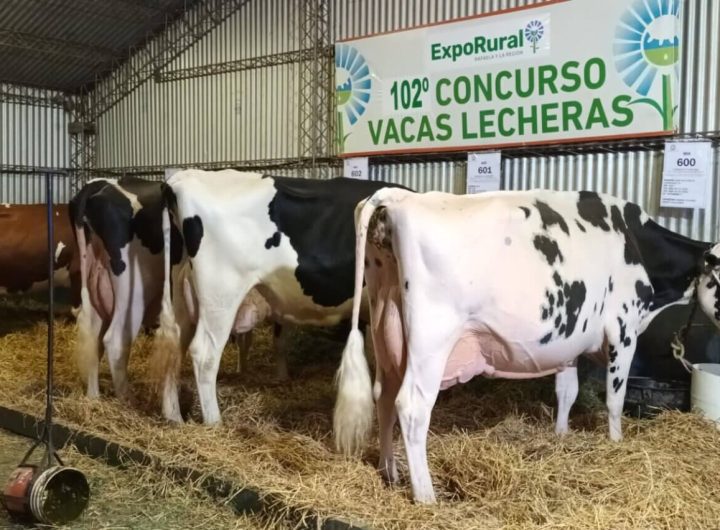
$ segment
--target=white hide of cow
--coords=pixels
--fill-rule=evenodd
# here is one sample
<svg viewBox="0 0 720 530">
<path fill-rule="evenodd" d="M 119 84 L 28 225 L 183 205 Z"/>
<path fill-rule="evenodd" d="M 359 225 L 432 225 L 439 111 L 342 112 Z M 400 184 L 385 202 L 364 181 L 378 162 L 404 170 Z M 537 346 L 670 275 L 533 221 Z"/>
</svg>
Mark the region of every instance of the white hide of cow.
<svg viewBox="0 0 720 530">
<path fill-rule="evenodd" d="M 626 263 L 626 236 L 608 226 L 604 231 L 578 219 L 578 194 L 545 191 L 488 193 L 471 197 L 439 193 L 414 194 L 385 188 L 357 206 L 356 291 L 352 328 L 339 371 L 334 426 L 337 448 L 349 454 L 360 449 L 372 421 L 373 396 L 377 403 L 380 445 L 379 470 L 390 483 L 398 479 L 393 447 L 393 426 L 399 418 L 415 500 L 433 503 L 435 496 L 427 463 L 426 444 L 432 409 L 440 390 L 482 374 L 491 377 L 530 378 L 559 373 L 556 383 L 559 401 L 558 430 L 567 429 L 567 416 L 577 394 L 576 358 L 581 354 L 603 351 L 608 355 L 607 401 L 610 438 L 621 440 L 621 415 L 627 380 L 637 338 L 661 308 L 649 308 L 648 292 L 651 283 L 643 265 Z M 362 338 L 356 327 L 364 264 L 371 310 L 371 325 L 376 358 L 375 384 L 372 389 Z M 698 285 L 697 297 L 707 314 L 712 315 L 712 303 L 720 304 L 720 289 L 705 272 Z M 564 305 L 555 308 L 559 321 L 547 316 L 548 294 L 564 291 Z M 623 212 L 624 201 L 601 195 L 609 210 Z M 534 243 L 540 236 L 551 242 L 544 257 Z M 694 293 L 690 287 L 676 303 L 687 303 Z M 546 218 L 536 200 L 553 210 Z M 649 218 L 642 212 L 640 222 Z M 711 251 L 720 254 L 720 245 Z"/>
<path fill-rule="evenodd" d="M 216 171 L 184 170 L 173 175 L 167 182 L 178 202 L 173 221 L 180 227 L 187 219 L 202 219 L 202 241 L 196 255 L 189 260 L 186 252 L 181 264 L 172 268 L 172 297 L 166 281 L 155 352 L 168 368 L 163 388 L 163 416 L 172 422 L 183 422 L 179 408 L 176 359 L 187 350 L 192 358 L 203 419 L 206 424 L 220 423 L 221 419 L 216 390 L 216 378 L 222 352 L 232 328 L 236 310 L 251 289 L 257 288 L 269 303 L 275 320 L 284 323 L 323 326 L 335 325 L 350 314 L 352 298 L 334 306 L 319 305 L 304 291 L 295 274 L 299 261 L 297 252 L 286 235 L 280 236 L 277 245 L 268 245 L 268 237 L 280 232 L 269 214 L 269 206 L 278 193 L 272 178 L 266 178 L 261 174 L 230 170 Z M 198 299 L 198 319 L 189 314 L 183 299 Z M 165 254 L 169 254 L 170 217 L 164 212 Z M 180 283 L 186 286 L 184 291 L 179 290 Z"/>
<path fill-rule="evenodd" d="M 121 260 L 127 265 L 120 274 L 114 274 L 110 267 L 108 253 L 99 237 L 91 231 L 90 242 L 86 240 L 85 229 L 75 227 L 76 236 L 80 258 L 81 280 L 81 304 L 77 317 L 78 342 L 75 354 L 79 370 L 86 383 L 88 398 L 99 398 L 99 364 L 103 347 L 107 355 L 116 397 L 126 401 L 132 401 L 127 369 L 131 347 L 143 323 L 150 328 L 156 325 L 163 291 L 164 265 L 164 253 L 152 254 L 137 236 L 119 250 Z M 233 330 L 237 335 L 240 348 L 238 364 L 244 363 L 251 344 L 253 328 L 270 317 L 269 306 L 257 291 L 251 291 L 241 306 Z M 121 186 L 116 179 L 92 179 L 88 183 L 104 182 L 118 191 L 129 201 L 134 216 L 142 207 L 138 196 Z M 287 372 L 283 357 L 276 352 L 280 374 Z M 150 367 L 162 371 L 165 367 Z"/>
</svg>

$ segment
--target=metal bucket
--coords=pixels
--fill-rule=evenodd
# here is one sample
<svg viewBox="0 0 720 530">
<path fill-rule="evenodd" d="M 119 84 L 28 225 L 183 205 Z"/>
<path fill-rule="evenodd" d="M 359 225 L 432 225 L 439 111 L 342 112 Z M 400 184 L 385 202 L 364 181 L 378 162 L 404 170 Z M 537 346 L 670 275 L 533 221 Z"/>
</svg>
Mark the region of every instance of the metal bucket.
<svg viewBox="0 0 720 530">
<path fill-rule="evenodd" d="M 712 363 L 699 363 L 693 365 L 691 384 L 692 405 L 695 410 L 699 412 L 705 417 L 718 423 L 718 427 L 720 427 L 720 364 Z"/>
<path fill-rule="evenodd" d="M 77 469 L 65 466 L 53 466 L 41 471 L 34 465 L 20 465 L 13 471 L 3 491 L 3 501 L 9 513 L 18 519 L 33 519 L 38 522 L 54 525 L 65 524 L 78 518 L 86 507 L 89 500 L 89 486 L 83 473 Z"/>
</svg>

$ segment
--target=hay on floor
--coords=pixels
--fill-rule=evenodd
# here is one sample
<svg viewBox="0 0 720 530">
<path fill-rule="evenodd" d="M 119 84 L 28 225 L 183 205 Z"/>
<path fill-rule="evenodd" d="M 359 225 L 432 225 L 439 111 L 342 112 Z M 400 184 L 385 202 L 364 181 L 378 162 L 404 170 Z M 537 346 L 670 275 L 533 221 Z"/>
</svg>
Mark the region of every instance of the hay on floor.
<svg viewBox="0 0 720 530">
<path fill-rule="evenodd" d="M 86 400 L 72 363 L 73 326 L 58 322 L 56 345 L 57 416 L 65 423 L 147 451 L 170 463 L 186 465 L 265 491 L 300 511 L 314 510 L 325 516 L 339 516 L 375 528 L 419 529 L 518 528 L 713 528 L 720 522 L 720 431 L 693 414 L 664 413 L 652 420 L 623 419 L 625 441 L 614 444 L 607 439 L 607 416 L 602 405 L 587 392 L 571 415 L 571 433 L 561 440 L 553 432 L 554 391 L 551 379 L 521 382 L 478 379 L 442 394 L 434 410 L 428 449 L 430 466 L 439 503 L 431 507 L 412 504 L 401 440 L 396 441 L 402 484 L 386 487 L 374 469 L 378 454 L 376 436 L 371 439 L 363 460 L 344 459 L 332 450 L 331 417 L 334 398 L 332 379 L 342 344 L 311 340 L 303 333 L 290 357 L 291 384 L 276 384 L 270 351 L 270 329 L 259 330 L 247 374 L 234 375 L 235 349 L 229 345 L 221 368 L 219 391 L 223 425 L 215 427 L 200 426 L 196 404 L 190 422 L 183 426 L 169 426 L 159 416 L 158 406 L 148 396 L 147 361 L 151 341 L 142 336 L 133 349 L 130 376 L 138 402 L 133 409 L 111 397 L 111 383 L 106 367 L 101 375 L 102 400 Z M 0 338 L 0 403 L 37 414 L 43 411 L 45 324 L 39 323 Z M 194 386 L 187 362 L 183 372 L 184 383 L 191 393 Z"/>
</svg>

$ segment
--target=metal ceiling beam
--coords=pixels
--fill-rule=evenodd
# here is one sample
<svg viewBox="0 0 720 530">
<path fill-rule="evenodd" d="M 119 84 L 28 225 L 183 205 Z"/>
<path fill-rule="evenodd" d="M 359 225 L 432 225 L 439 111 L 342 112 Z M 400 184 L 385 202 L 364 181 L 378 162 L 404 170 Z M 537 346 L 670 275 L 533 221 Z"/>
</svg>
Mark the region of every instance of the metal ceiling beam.
<svg viewBox="0 0 720 530">
<path fill-rule="evenodd" d="M 159 72 L 155 78 L 155 82 L 170 82 L 213 75 L 217 75 L 294 63 L 313 60 L 317 59 L 316 49 L 311 48 L 292 51 L 219 63 L 208 64 L 194 67 Z M 325 46 L 320 51 L 320 56 L 328 58 L 333 57 L 334 50 L 333 46 Z"/>
<path fill-rule="evenodd" d="M 99 17 L 126 21 L 135 23 L 159 16 L 163 12 L 161 8 L 149 6 L 146 2 L 131 2 L 120 0 L 114 0 L 111 2 L 98 2 L 95 0 L 74 0 L 70 2 L 63 0 L 55 3 L 57 6 L 66 9 L 71 9 L 82 14 L 90 14 Z"/>
<path fill-rule="evenodd" d="M 96 88 L 91 96 L 89 119 L 93 121 L 108 111 L 144 83 L 156 76 L 159 71 L 194 45 L 251 0 L 199 0 L 191 11 L 184 13 L 178 22 L 172 24 L 156 39 L 148 42 L 134 53 L 125 63 L 115 65 L 114 73 L 104 79 L 97 79 Z"/>
<path fill-rule="evenodd" d="M 65 98 L 61 95 L 57 94 L 52 96 L 44 95 L 39 95 L 31 93 L 20 93 L 3 90 L 0 85 L 0 103 L 7 103 L 31 106 L 40 107 L 61 108 L 65 108 Z"/>
<path fill-rule="evenodd" d="M 0 29 L 0 48 L 2 46 L 32 51 L 44 54 L 75 58 L 87 62 L 99 63 L 104 62 L 108 62 L 116 58 L 116 55 L 110 50 L 85 45 L 73 42 L 57 39 L 45 37 L 40 37 L 30 34 L 2 29 Z"/>
</svg>

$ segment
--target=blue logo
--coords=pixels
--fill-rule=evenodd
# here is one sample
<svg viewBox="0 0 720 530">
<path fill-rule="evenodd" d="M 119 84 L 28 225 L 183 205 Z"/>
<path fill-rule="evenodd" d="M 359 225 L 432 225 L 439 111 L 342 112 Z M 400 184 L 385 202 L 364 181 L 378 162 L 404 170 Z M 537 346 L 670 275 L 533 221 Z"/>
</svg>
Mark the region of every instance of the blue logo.
<svg viewBox="0 0 720 530">
<path fill-rule="evenodd" d="M 336 84 L 337 128 L 337 140 L 340 151 L 344 151 L 344 143 L 350 133 L 344 134 L 345 119 L 351 128 L 365 111 L 370 100 L 372 83 L 370 71 L 365 59 L 354 47 L 343 44 L 337 44 L 335 50 Z"/>
<path fill-rule="evenodd" d="M 544 27 L 542 23 L 538 20 L 533 20 L 529 22 L 524 30 L 524 36 L 528 42 L 532 43 L 533 47 L 533 53 L 536 53 L 537 49 L 537 44 L 542 38 L 544 34 Z"/>
<path fill-rule="evenodd" d="M 615 65 L 625 84 L 643 97 L 632 102 L 648 104 L 657 110 L 663 118 L 665 130 L 669 130 L 672 126 L 675 109 L 672 106 L 672 91 L 673 81 L 679 77 L 680 40 L 678 35 L 680 4 L 680 0 L 636 0 L 622 16 L 616 30 L 614 44 Z M 659 81 L 661 84 L 662 96 L 660 101 L 647 97 Z"/>
<path fill-rule="evenodd" d="M 363 56 L 353 47 L 341 44 L 336 47 L 335 61 L 336 71 L 336 80 L 346 79 L 336 86 L 337 107 L 343 110 L 348 120 L 350 125 L 354 125 L 365 110 L 370 99 L 372 82 L 369 68 Z"/>
</svg>

